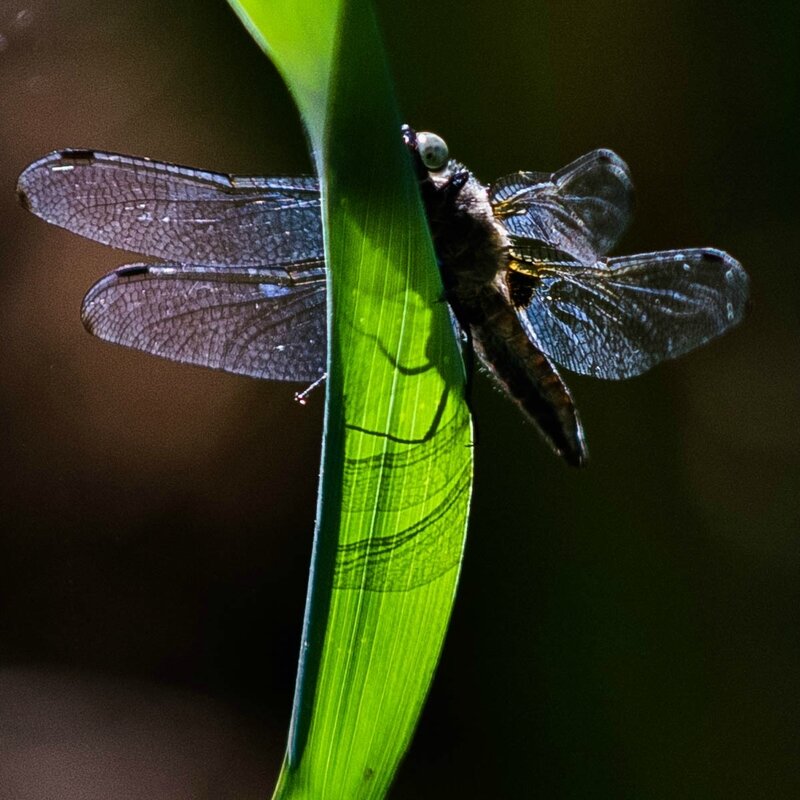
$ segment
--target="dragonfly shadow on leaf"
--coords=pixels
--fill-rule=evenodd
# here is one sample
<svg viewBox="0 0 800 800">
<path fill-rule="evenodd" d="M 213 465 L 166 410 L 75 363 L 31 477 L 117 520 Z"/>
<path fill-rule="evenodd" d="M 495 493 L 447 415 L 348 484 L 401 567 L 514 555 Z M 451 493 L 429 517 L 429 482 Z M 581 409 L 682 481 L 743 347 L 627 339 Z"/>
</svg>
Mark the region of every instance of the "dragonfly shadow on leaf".
<svg viewBox="0 0 800 800">
<path fill-rule="evenodd" d="M 346 424 L 348 430 L 379 438 L 385 439 L 390 442 L 412 445 L 425 443 L 436 435 L 447 407 L 450 394 L 452 381 L 446 373 L 438 367 L 439 362 L 431 354 L 433 338 L 434 334 L 430 332 L 426 346 L 428 360 L 420 365 L 412 366 L 403 365 L 376 335 L 360 329 L 353 324 L 353 329 L 361 336 L 373 342 L 381 354 L 402 377 L 411 378 L 422 375 L 432 370 L 436 369 L 439 373 L 443 387 L 431 421 L 425 432 L 420 437 L 405 437 L 383 431 L 373 430 L 351 423 Z M 466 385 L 462 384 L 461 389 L 466 399 Z M 453 320 L 453 325 L 457 327 L 457 323 Z"/>
<path fill-rule="evenodd" d="M 396 531 L 387 535 L 373 535 L 338 545 L 334 573 L 334 584 L 337 588 L 376 591 L 402 591 L 427 583 L 458 566 L 463 538 L 459 526 L 453 524 L 460 514 L 459 498 L 470 489 L 471 461 L 458 445 L 470 423 L 467 413 L 457 413 L 444 423 L 439 422 L 433 434 L 412 442 L 392 442 L 383 452 L 360 458 L 345 458 L 343 468 L 344 496 L 352 498 L 343 509 L 343 514 L 370 515 L 377 511 L 394 518 L 398 525 L 386 527 Z M 415 473 L 424 472 L 425 479 L 404 486 L 399 496 L 384 475 L 405 470 L 416 466 Z M 403 527 L 402 518 L 413 508 L 415 522 Z M 425 509 L 420 518 L 419 508 Z"/>
<path fill-rule="evenodd" d="M 470 424 L 470 416 L 464 405 L 450 403 L 454 387 L 440 371 L 442 388 L 431 418 L 420 437 L 404 437 L 347 423 L 348 436 L 366 436 L 377 445 L 379 451 L 360 457 L 345 457 L 342 474 L 343 496 L 349 498 L 342 511 L 357 518 L 371 519 L 376 511 L 389 521 L 384 529 L 392 532 L 386 534 L 370 529 L 370 535 L 339 544 L 336 550 L 333 581 L 336 588 L 363 591 L 405 591 L 432 581 L 458 567 L 464 538 L 458 522 L 461 505 L 458 500 L 470 489 L 471 463 L 461 443 Z M 358 329 L 357 334 L 368 338 L 399 375 L 399 380 L 412 380 L 438 368 L 431 352 L 432 333 L 426 348 L 429 356 L 423 364 L 403 365 L 378 337 Z M 400 491 L 392 475 L 424 474 L 424 479 L 413 482 L 403 481 Z M 403 523 L 406 516 L 414 522 Z"/>
</svg>

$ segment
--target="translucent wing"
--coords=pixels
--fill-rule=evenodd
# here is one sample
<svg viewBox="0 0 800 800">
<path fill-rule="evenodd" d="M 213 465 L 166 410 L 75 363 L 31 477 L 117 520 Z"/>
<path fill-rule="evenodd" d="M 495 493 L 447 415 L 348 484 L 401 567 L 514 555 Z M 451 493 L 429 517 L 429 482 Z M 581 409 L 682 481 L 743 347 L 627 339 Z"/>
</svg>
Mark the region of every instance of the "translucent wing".
<svg viewBox="0 0 800 800">
<path fill-rule="evenodd" d="M 712 249 L 691 249 L 636 255 L 604 260 L 591 267 L 532 259 L 512 261 L 508 277 L 510 291 L 522 323 L 539 347 L 558 363 L 575 372 L 610 379 L 620 379 L 642 373 L 664 359 L 675 358 L 722 333 L 742 320 L 748 295 L 748 277 L 738 262 L 726 253 Z"/>
<path fill-rule="evenodd" d="M 510 235 L 547 243 L 569 254 L 585 266 L 593 266 L 600 256 L 607 254 L 615 245 L 626 228 L 632 212 L 633 189 L 627 165 L 613 151 L 600 149 L 585 155 L 552 175 L 530 172 L 518 172 L 500 179 L 491 186 L 489 192 L 495 216 L 502 221 Z"/>
<path fill-rule="evenodd" d="M 18 193 L 22 204 L 44 220 L 101 243 L 164 260 L 220 266 L 276 266 L 323 258 L 323 249 L 318 182 L 312 177 L 284 178 L 236 177 L 137 158 L 89 150 L 66 150 L 45 156 L 25 169 L 18 179 Z"/>
<path fill-rule="evenodd" d="M 82 320 L 88 331 L 106 340 L 145 351 L 169 359 L 256 377 L 276 380 L 311 381 L 323 376 L 326 354 L 326 333 L 324 269 L 321 262 L 306 264 L 302 279 L 274 269 L 238 267 L 220 268 L 178 264 L 138 264 L 122 267 L 102 279 L 89 290 L 82 305 Z"/>
</svg>

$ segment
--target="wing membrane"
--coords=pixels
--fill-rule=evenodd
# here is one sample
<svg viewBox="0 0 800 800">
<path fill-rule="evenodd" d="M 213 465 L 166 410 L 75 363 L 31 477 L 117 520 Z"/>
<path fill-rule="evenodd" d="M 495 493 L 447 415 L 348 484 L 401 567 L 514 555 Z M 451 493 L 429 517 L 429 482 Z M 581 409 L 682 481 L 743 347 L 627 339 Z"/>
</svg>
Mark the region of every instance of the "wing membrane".
<svg viewBox="0 0 800 800">
<path fill-rule="evenodd" d="M 87 330 L 105 340 L 135 348 L 169 359 L 255 377 L 277 380 L 312 381 L 322 376 L 325 368 L 326 349 L 325 284 L 322 264 L 306 265 L 305 279 L 299 282 L 280 271 L 240 267 L 223 269 L 181 264 L 135 264 L 118 269 L 95 284 L 86 295 L 82 307 L 82 319 Z"/>
<path fill-rule="evenodd" d="M 99 151 L 66 150 L 52 153 L 31 164 L 19 177 L 18 193 L 23 204 L 44 220 L 101 243 L 164 260 L 220 266 L 288 266 L 297 261 L 323 259 L 323 248 L 318 181 L 313 177 L 289 178 L 236 177 Z"/>
<path fill-rule="evenodd" d="M 490 197 L 495 213 L 512 236 L 538 240 L 568 253 L 585 266 L 591 266 L 614 247 L 626 228 L 632 212 L 633 189 L 628 168 L 624 161 L 610 150 L 597 150 L 583 156 L 552 175 L 532 172 L 518 172 L 500 179 L 490 187 Z"/>
<path fill-rule="evenodd" d="M 601 378 L 620 379 L 642 373 L 660 361 L 679 356 L 724 332 L 743 318 L 748 294 L 748 279 L 740 264 L 726 253 L 712 249 L 688 249 L 606 259 L 589 268 L 579 265 L 511 262 L 509 281 L 513 298 L 517 298 L 519 318 L 542 350 L 567 369 Z"/>
</svg>

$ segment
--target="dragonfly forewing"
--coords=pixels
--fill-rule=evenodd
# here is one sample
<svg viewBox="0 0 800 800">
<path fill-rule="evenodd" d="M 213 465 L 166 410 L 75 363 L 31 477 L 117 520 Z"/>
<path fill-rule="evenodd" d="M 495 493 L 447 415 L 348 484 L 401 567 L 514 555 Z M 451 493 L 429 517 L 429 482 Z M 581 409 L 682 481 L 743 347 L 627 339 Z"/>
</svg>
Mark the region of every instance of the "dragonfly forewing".
<svg viewBox="0 0 800 800">
<path fill-rule="evenodd" d="M 588 153 L 552 175 L 535 172 L 517 172 L 500 179 L 490 186 L 490 199 L 494 213 L 512 237 L 531 239 L 549 244 L 571 255 L 584 265 L 590 266 L 614 247 L 626 229 L 631 217 L 633 202 L 633 187 L 628 168 L 624 161 L 612 151 L 602 149 Z"/>
<path fill-rule="evenodd" d="M 287 266 L 324 257 L 319 190 L 316 177 L 237 177 L 139 158 L 91 150 L 65 150 L 52 153 L 29 165 L 18 178 L 18 193 L 23 204 L 40 218 L 100 243 L 163 260 L 219 266 Z"/>
</svg>

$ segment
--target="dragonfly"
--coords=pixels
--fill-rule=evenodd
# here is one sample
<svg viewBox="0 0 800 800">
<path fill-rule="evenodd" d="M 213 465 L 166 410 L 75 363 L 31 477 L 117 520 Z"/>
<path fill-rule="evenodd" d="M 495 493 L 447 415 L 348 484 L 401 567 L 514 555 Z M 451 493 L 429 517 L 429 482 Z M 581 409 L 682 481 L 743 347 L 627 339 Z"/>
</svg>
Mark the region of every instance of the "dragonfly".
<svg viewBox="0 0 800 800">
<path fill-rule="evenodd" d="M 580 466 L 587 462 L 587 446 L 579 414 L 558 368 L 605 379 L 626 379 L 703 344 L 742 321 L 748 299 L 748 276 L 737 259 L 715 248 L 691 248 L 609 258 L 632 217 L 633 186 L 627 164 L 611 150 L 598 148 L 554 173 L 517 171 L 486 186 L 450 155 L 442 137 L 403 126 L 402 137 L 416 174 L 453 323 L 469 361 L 473 356 L 568 464 Z M 157 260 L 119 267 L 92 286 L 84 298 L 80 315 L 87 330 L 102 339 L 173 360 L 258 378 L 313 383 L 324 378 L 326 365 L 326 275 L 318 178 L 235 176 L 95 150 L 68 149 L 51 153 L 27 166 L 18 179 L 18 195 L 23 206 L 47 222 L 101 243 Z"/>
</svg>

